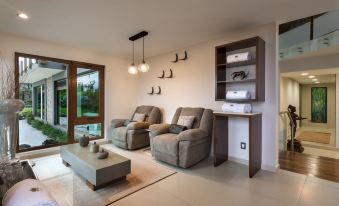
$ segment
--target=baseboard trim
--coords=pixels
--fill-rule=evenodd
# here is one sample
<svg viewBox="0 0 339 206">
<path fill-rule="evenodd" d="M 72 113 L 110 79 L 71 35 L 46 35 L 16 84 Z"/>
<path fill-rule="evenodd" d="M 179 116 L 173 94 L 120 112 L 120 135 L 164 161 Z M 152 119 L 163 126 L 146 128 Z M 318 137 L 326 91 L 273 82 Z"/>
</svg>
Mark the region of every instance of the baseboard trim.
<svg viewBox="0 0 339 206">
<path fill-rule="evenodd" d="M 244 159 L 236 157 L 230 156 L 228 157 L 229 161 L 230 161 L 242 164 L 247 165 L 249 164 L 249 160 Z"/>
<path fill-rule="evenodd" d="M 279 164 L 278 164 L 275 166 L 262 164 L 261 167 L 261 169 L 266 171 L 275 172 L 278 170 L 279 166 Z M 242 164 L 247 165 L 249 164 L 249 160 L 244 159 L 235 157 L 229 156 L 229 161 L 230 161 Z"/>
<path fill-rule="evenodd" d="M 273 173 L 277 172 L 278 168 L 279 168 L 279 164 L 278 164 L 275 166 L 268 165 L 262 164 L 262 169 L 266 171 L 275 172 Z"/>
</svg>

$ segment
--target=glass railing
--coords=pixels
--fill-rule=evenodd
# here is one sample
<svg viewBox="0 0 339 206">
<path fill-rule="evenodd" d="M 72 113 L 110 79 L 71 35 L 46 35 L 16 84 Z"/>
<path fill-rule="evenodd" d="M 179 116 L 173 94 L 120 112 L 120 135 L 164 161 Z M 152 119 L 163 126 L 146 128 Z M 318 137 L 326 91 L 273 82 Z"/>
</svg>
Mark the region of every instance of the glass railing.
<svg viewBox="0 0 339 206">
<path fill-rule="evenodd" d="M 339 45 L 339 30 L 337 30 L 330 33 L 309 41 L 289 47 L 284 49 L 280 49 L 279 54 L 279 60 L 283 60 L 291 58 L 294 58 L 301 55 L 320 50 L 324 48 L 330 47 L 332 46 Z"/>
</svg>

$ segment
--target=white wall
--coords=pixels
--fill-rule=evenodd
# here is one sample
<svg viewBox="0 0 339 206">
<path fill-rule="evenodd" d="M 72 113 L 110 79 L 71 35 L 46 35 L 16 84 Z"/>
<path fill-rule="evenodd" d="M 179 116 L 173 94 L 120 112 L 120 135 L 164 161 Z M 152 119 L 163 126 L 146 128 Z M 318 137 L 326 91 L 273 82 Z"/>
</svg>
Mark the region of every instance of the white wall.
<svg viewBox="0 0 339 206">
<path fill-rule="evenodd" d="M 262 160 L 263 167 L 271 169 L 277 167 L 278 108 L 278 82 L 279 82 L 276 58 L 277 48 L 277 25 L 272 23 L 255 29 L 245 30 L 230 34 L 221 39 L 204 43 L 187 48 L 151 58 L 147 60 L 150 66 L 150 72 L 141 76 L 139 90 L 138 103 L 155 105 L 162 108 L 165 122 L 170 122 L 177 107 L 183 106 L 200 107 L 210 108 L 216 111 L 220 111 L 223 102 L 215 102 L 215 46 L 255 36 L 259 36 L 265 40 L 266 44 L 266 101 L 263 103 L 254 103 L 253 111 L 263 112 L 263 137 L 262 141 L 263 147 Z M 248 142 L 248 121 L 243 119 L 231 119 L 229 150 L 230 148 L 230 156 L 240 159 L 248 159 L 248 151 L 240 150 L 240 141 Z M 171 62 L 174 58 L 177 51 L 182 57 L 184 49 L 188 51 L 189 57 L 188 61 L 181 61 L 175 64 Z M 171 67 L 175 77 L 172 79 L 160 79 L 156 77 L 161 75 L 162 70 L 168 72 Z M 147 95 L 152 86 L 161 86 L 163 93 L 162 95 Z"/>
<path fill-rule="evenodd" d="M 280 79 L 280 111 L 287 111 L 287 109 L 288 105 L 292 105 L 296 107 L 298 115 L 300 112 L 300 86 L 298 82 L 290 78 L 282 77 Z M 281 116 L 280 114 L 279 143 L 279 149 L 281 150 L 285 150 L 286 148 L 286 139 L 290 137 L 291 132 L 290 131 L 289 120 L 286 114 L 282 114 Z"/>
<path fill-rule="evenodd" d="M 19 52 L 44 56 L 92 63 L 101 64 L 106 66 L 105 73 L 105 120 L 106 134 L 110 135 L 110 120 L 113 118 L 125 118 L 130 117 L 136 106 L 137 98 L 138 77 L 130 75 L 126 72 L 129 64 L 129 60 L 121 58 L 115 58 L 108 54 L 86 49 L 78 48 L 37 40 L 9 35 L 0 33 L 0 51 L 8 63 L 14 65 L 14 52 Z"/>
<path fill-rule="evenodd" d="M 335 113 L 336 109 L 335 105 L 336 101 L 336 84 L 334 83 L 329 83 L 327 84 L 319 84 L 315 85 L 309 84 L 305 84 L 301 85 L 301 116 L 307 118 L 307 119 L 302 121 L 302 126 L 310 127 L 314 127 L 317 128 L 317 127 L 329 129 L 335 129 Z M 311 122 L 311 88 L 314 87 L 326 87 L 327 89 L 327 123 L 315 123 Z"/>
<path fill-rule="evenodd" d="M 339 60 L 338 56 L 339 56 L 338 50 L 339 52 L 339 47 L 333 47 L 336 51 L 336 53 L 324 53 L 320 55 L 310 55 L 302 58 L 298 58 L 283 60 L 279 62 L 279 68 L 281 73 L 290 72 L 315 70 L 333 68 L 338 68 L 339 66 Z"/>
</svg>

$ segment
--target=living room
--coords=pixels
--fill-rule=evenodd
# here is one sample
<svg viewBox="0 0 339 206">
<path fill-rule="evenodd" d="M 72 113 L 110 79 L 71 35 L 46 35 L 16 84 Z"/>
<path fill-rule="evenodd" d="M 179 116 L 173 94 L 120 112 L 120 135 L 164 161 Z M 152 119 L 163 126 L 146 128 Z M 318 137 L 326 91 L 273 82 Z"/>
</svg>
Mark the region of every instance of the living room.
<svg viewBox="0 0 339 206">
<path fill-rule="evenodd" d="M 4 128 L 9 115 L 5 111 L 11 104 L 26 112 L 15 111 L 20 120 L 12 125 L 12 135 L 2 131 L 1 139 L 9 138 L 16 149 L 5 147 L 5 141 L 1 140 L 1 154 L 9 156 L 12 166 L 19 162 L 30 174 L 6 184 L 0 184 L 3 205 L 206 205 L 260 205 L 335 205 L 337 201 L 338 181 L 329 181 L 311 175 L 288 172 L 279 168 L 279 53 L 279 24 L 338 9 L 337 1 L 314 2 L 271 1 L 213 1 L 178 1 L 160 2 L 152 0 L 144 1 L 103 2 L 79 1 L 49 1 L 43 2 L 2 0 L 0 4 L 0 47 L 2 90 L 0 122 Z M 226 93 L 232 90 L 249 90 L 253 98 L 248 101 L 231 101 Z M 231 62 L 238 55 L 251 54 L 240 67 L 246 67 L 243 73 L 236 69 L 239 62 Z M 243 112 L 230 112 L 229 108 L 234 102 L 243 107 Z M 2 183 L 10 171 L 5 164 L 0 168 Z M 11 98 L 23 100 L 25 106 L 5 100 Z M 6 99 L 6 88 L 10 89 L 9 94 Z"/>
</svg>

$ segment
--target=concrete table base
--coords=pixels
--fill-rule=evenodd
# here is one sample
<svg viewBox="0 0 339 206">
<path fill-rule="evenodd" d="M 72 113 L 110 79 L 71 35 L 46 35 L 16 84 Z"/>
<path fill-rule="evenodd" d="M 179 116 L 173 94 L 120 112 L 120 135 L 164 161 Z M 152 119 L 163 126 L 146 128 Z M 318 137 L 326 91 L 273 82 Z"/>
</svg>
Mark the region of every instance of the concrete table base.
<svg viewBox="0 0 339 206">
<path fill-rule="evenodd" d="M 60 147 L 60 154 L 64 165 L 68 167 L 71 166 L 73 170 L 81 176 L 86 179 L 86 183 L 92 190 L 96 190 L 106 186 L 113 183 L 122 181 L 126 179 L 126 175 L 130 174 L 131 170 L 131 162 L 129 159 L 109 151 L 109 155 L 107 159 L 97 159 L 95 153 L 89 152 L 89 147 L 82 147 L 78 144 L 72 144 Z"/>
</svg>

